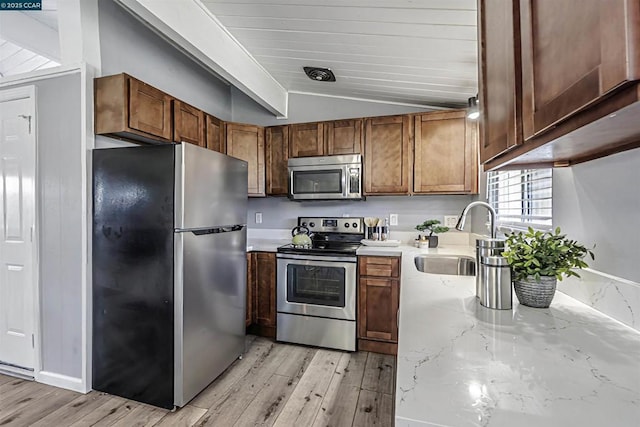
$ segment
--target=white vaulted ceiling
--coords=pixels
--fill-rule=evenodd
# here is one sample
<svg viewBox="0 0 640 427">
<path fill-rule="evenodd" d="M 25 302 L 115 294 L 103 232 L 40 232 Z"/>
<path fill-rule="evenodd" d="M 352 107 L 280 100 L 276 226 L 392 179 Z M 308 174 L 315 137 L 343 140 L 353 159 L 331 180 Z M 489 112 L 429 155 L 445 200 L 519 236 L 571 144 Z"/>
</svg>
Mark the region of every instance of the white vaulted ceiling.
<svg viewBox="0 0 640 427">
<path fill-rule="evenodd" d="M 477 93 L 477 57 L 476 0 L 201 0 L 203 4 L 241 45 L 287 90 L 430 106 L 464 107 L 468 98 Z M 303 66 L 330 67 L 337 77 L 337 82 L 316 82 L 307 78 L 303 71 Z"/>
</svg>

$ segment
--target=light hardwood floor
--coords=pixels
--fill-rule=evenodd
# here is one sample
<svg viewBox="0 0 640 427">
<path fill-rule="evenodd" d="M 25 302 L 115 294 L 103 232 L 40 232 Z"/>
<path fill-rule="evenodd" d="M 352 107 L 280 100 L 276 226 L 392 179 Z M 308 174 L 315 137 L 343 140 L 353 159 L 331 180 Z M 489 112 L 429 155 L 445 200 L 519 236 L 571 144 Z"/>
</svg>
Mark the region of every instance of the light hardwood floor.
<svg viewBox="0 0 640 427">
<path fill-rule="evenodd" d="M 333 427 L 352 426 L 393 426 L 395 357 L 365 352 L 348 353 L 279 343 L 263 338 L 247 337 L 248 349 L 242 360 L 238 360 L 215 381 L 186 406 L 174 412 L 168 411 L 107 394 L 93 391 L 85 395 L 7 376 L 0 375 L 0 426 L 35 426 L 39 427 L 78 426 L 186 426 L 285 426 Z"/>
</svg>

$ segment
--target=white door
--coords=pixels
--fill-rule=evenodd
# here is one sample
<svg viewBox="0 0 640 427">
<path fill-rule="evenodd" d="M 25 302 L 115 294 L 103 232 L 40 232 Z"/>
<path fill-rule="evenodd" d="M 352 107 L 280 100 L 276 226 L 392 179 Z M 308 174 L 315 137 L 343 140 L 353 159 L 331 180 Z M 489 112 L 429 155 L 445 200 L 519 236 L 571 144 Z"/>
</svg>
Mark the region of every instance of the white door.
<svg viewBox="0 0 640 427">
<path fill-rule="evenodd" d="M 30 94 L 19 96 L 22 91 L 16 92 L 5 91 L 0 93 L 0 218 L 2 222 L 0 232 L 0 368 L 12 370 L 19 368 L 32 370 L 34 366 L 35 354 L 33 342 L 35 311 L 34 257 L 35 195 L 35 136 L 34 97 Z"/>
</svg>

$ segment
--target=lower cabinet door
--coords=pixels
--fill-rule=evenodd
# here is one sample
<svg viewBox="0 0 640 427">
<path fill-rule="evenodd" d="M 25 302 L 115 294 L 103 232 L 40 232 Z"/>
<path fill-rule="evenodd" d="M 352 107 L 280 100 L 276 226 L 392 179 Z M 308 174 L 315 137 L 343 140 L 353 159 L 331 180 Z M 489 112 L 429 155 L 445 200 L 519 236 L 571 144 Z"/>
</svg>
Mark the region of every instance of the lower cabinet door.
<svg viewBox="0 0 640 427">
<path fill-rule="evenodd" d="M 358 334 L 359 338 L 366 339 L 382 340 L 397 343 L 398 335 L 398 328 L 397 315 L 399 299 L 399 281 L 395 279 L 380 278 L 360 277 L 359 284 L 359 329 Z"/>
</svg>

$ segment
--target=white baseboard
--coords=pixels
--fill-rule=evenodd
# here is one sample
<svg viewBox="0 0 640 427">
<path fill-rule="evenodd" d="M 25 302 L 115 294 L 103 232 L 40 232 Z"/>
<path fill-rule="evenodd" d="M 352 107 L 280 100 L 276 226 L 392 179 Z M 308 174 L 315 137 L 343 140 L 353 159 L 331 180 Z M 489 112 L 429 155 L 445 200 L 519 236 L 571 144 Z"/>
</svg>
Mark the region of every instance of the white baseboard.
<svg viewBox="0 0 640 427">
<path fill-rule="evenodd" d="M 60 374 L 44 371 L 40 371 L 35 376 L 35 380 L 41 383 L 82 393 L 88 393 L 91 389 L 86 386 L 81 378 L 72 377 Z"/>
</svg>

